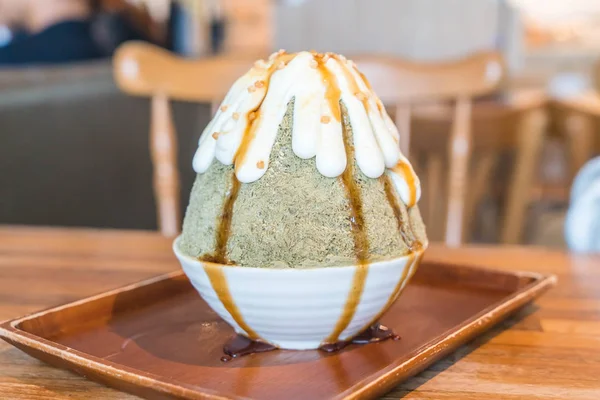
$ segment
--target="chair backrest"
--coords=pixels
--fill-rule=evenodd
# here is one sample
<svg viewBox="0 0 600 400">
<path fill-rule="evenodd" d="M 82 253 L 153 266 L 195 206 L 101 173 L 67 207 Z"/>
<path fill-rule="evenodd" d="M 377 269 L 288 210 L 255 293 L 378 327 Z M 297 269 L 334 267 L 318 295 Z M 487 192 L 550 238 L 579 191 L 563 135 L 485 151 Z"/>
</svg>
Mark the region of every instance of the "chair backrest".
<svg viewBox="0 0 600 400">
<path fill-rule="evenodd" d="M 183 59 L 155 46 L 139 42 L 130 42 L 119 48 L 114 57 L 114 72 L 116 83 L 122 91 L 131 95 L 151 97 L 150 151 L 154 170 L 153 186 L 157 205 L 158 227 L 164 236 L 174 236 L 180 232 L 180 180 L 177 168 L 177 139 L 168 100 L 176 100 L 211 103 L 214 110 L 235 80 L 249 69 L 252 63 L 249 59 L 217 58 L 194 60 Z"/>
<path fill-rule="evenodd" d="M 464 228 L 466 195 L 469 160 L 472 152 L 471 117 L 471 106 L 473 97 L 490 94 L 498 90 L 504 79 L 506 68 L 501 55 L 496 52 L 482 52 L 460 60 L 442 63 L 421 63 L 405 61 L 395 58 L 365 55 L 352 57 L 362 72 L 369 80 L 374 90 L 385 104 L 395 106 L 395 120 L 401 132 L 401 146 L 404 153 L 408 154 L 410 143 L 410 104 L 415 102 L 450 100 L 454 100 L 453 122 L 447 151 L 449 163 L 446 218 L 444 238 L 447 245 L 456 246 L 462 243 Z"/>
</svg>

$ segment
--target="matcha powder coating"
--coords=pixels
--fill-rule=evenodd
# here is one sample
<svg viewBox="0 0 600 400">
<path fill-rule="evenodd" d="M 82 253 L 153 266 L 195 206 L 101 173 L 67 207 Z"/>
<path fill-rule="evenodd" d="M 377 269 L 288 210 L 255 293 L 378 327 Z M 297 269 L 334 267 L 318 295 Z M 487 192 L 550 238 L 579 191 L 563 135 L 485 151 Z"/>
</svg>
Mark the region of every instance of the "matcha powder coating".
<svg viewBox="0 0 600 400">
<path fill-rule="evenodd" d="M 281 123 L 271 154 L 268 170 L 259 180 L 246 184 L 242 183 L 233 206 L 226 255 L 231 262 L 241 266 L 271 268 L 302 268 L 351 265 L 356 264 L 356 254 L 351 228 L 351 211 L 347 193 L 340 178 L 326 178 L 316 168 L 314 158 L 306 160 L 297 157 L 292 150 L 292 120 L 294 100 L 292 100 Z M 384 178 L 368 179 L 358 168 L 354 168 L 354 179 L 359 189 L 368 245 L 369 262 L 373 262 L 402 256 L 411 252 L 410 247 L 416 242 L 427 243 L 425 229 L 416 205 L 408 210 L 394 191 L 405 229 L 409 234 L 407 240 L 414 243 L 405 243 L 399 231 L 398 221 L 384 191 Z M 197 175 L 184 221 L 180 249 L 189 256 L 200 257 L 214 252 L 217 234 L 226 200 L 234 179 L 234 167 L 224 165 L 214 160 L 206 172 Z M 346 110 L 342 103 L 343 126 L 352 137 Z"/>
</svg>

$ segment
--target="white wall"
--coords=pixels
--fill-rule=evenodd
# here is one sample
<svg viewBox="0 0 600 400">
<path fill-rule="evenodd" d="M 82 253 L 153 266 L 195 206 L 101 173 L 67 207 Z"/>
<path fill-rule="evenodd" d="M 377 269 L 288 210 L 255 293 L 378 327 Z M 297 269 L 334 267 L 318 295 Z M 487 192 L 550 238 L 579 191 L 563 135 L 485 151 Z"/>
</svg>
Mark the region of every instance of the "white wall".
<svg viewBox="0 0 600 400">
<path fill-rule="evenodd" d="M 520 46 L 520 31 L 517 40 L 513 34 L 515 29 L 519 31 L 518 20 L 510 13 L 503 12 L 502 0 L 299 0 L 279 1 L 275 11 L 275 48 L 284 48 L 289 51 L 308 49 L 346 53 L 385 53 L 418 60 L 440 60 L 459 57 L 480 50 L 511 46 L 508 55 Z M 499 32 L 499 25 L 502 20 L 509 21 L 503 25 L 511 25 L 512 32 Z M 519 57 L 517 52 L 510 57 Z"/>
<path fill-rule="evenodd" d="M 539 24 L 548 26 L 575 23 L 588 22 L 597 24 L 600 17 L 600 0 L 510 0 L 511 3 L 523 11 L 524 15 Z"/>
</svg>

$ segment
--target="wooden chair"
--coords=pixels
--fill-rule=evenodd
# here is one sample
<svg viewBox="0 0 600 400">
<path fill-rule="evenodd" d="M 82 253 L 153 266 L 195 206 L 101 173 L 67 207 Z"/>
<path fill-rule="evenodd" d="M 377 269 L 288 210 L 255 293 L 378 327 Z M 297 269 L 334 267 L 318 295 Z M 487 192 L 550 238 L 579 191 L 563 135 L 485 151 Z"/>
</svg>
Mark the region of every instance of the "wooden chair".
<svg viewBox="0 0 600 400">
<path fill-rule="evenodd" d="M 584 164 L 598 153 L 598 136 L 600 117 L 600 91 L 591 91 L 572 97 L 551 99 L 551 115 L 553 124 L 559 135 L 563 137 L 565 141 L 567 156 L 569 164 L 569 175 L 571 181 Z M 600 65 L 598 69 L 600 72 Z"/>
<path fill-rule="evenodd" d="M 440 189 L 443 185 L 443 157 L 438 154 L 428 158 L 426 165 L 427 177 L 424 193 L 429 192 L 427 212 L 429 223 L 438 219 L 445 221 L 445 241 L 452 246 L 462 243 L 466 221 L 474 213 L 467 213 L 482 195 L 493 166 L 491 159 L 487 157 L 467 187 L 469 160 L 473 151 L 471 132 L 471 105 L 473 97 L 492 93 L 498 89 L 504 74 L 504 68 L 500 55 L 493 53 L 483 53 L 458 62 L 432 65 L 403 62 L 396 59 L 377 57 L 354 57 L 360 68 L 369 78 L 374 88 L 384 103 L 395 105 L 395 119 L 403 133 L 401 147 L 406 150 L 410 146 L 419 153 L 426 153 L 443 143 L 450 159 L 446 217 L 436 217 L 444 202 L 440 202 Z M 114 67 L 117 84 L 125 92 L 132 95 L 152 97 L 151 151 L 154 168 L 154 186 L 159 226 L 162 233 L 170 236 L 178 234 L 181 213 L 179 209 L 179 178 L 176 166 L 176 138 L 168 103 L 170 99 L 212 103 L 214 109 L 236 78 L 245 73 L 253 61 L 224 58 L 191 61 L 178 58 L 156 47 L 141 43 L 128 43 L 115 54 Z M 436 137 L 415 137 L 409 142 L 411 104 L 424 100 L 449 100 L 457 101 L 452 115 L 453 123 L 450 136 Z M 519 156 L 520 173 L 514 175 L 508 203 L 524 203 L 519 195 L 530 179 L 531 174 L 522 171 L 532 171 L 535 158 L 529 150 Z M 518 137 L 527 142 L 534 135 L 521 133 L 504 138 L 503 131 L 474 140 L 496 150 L 499 145 L 512 144 Z M 512 217 L 513 225 L 519 225 L 519 218 Z M 526 126 L 530 127 L 532 122 L 527 119 Z M 467 188 L 470 195 L 467 200 Z"/>
<path fill-rule="evenodd" d="M 518 100 L 510 107 L 476 107 L 477 112 L 473 120 L 473 98 L 492 94 L 500 89 L 506 73 L 502 57 L 496 52 L 485 52 L 451 63 L 424 64 L 377 56 L 352 57 L 369 80 L 375 91 L 386 105 L 392 105 L 392 113 L 401 132 L 401 146 L 406 155 L 411 150 L 411 160 L 423 182 L 424 201 L 420 203 L 431 239 L 444 241 L 451 246 L 458 246 L 468 237 L 477 205 L 485 193 L 490 190 L 490 179 L 500 151 L 507 149 L 517 149 L 517 157 L 506 195 L 506 209 L 501 230 L 501 242 L 514 243 L 519 241 L 528 200 L 528 192 L 533 179 L 543 138 L 543 101 L 538 97 Z M 441 107 L 430 113 L 418 111 L 418 105 L 425 101 L 449 101 L 453 102 L 453 109 Z M 412 125 L 418 122 L 418 135 L 410 135 L 412 114 Z M 450 132 L 438 128 L 451 126 Z M 477 160 L 471 160 L 474 153 L 478 155 Z M 444 167 L 445 158 L 449 166 Z M 444 185 L 448 189 L 444 195 Z"/>
<path fill-rule="evenodd" d="M 185 60 L 155 46 L 139 42 L 130 42 L 119 48 L 114 57 L 114 73 L 117 84 L 122 91 L 131 95 L 147 97 L 151 98 L 150 150 L 154 171 L 153 183 L 157 207 L 158 227 L 164 236 L 174 236 L 179 233 L 181 217 L 180 202 L 180 180 L 177 168 L 177 139 L 168 100 L 177 100 L 210 103 L 214 110 L 235 80 L 251 67 L 253 61 L 228 58 L 214 58 L 202 60 Z"/>
<path fill-rule="evenodd" d="M 577 173 L 582 168 L 584 164 L 599 153 L 600 143 L 598 139 L 600 130 L 600 62 L 596 62 L 589 74 L 594 86 L 583 92 L 570 96 L 552 98 L 550 102 L 550 112 L 553 131 L 564 140 L 566 154 L 569 165 L 569 186 Z M 567 196 L 563 196 L 565 201 Z"/>
</svg>

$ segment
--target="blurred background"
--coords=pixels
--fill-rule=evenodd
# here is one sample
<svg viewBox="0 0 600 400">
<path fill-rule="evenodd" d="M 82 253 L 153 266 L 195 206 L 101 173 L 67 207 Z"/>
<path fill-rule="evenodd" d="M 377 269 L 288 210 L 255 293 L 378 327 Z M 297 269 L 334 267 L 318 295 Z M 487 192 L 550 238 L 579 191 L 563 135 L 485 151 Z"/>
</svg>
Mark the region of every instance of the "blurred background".
<svg viewBox="0 0 600 400">
<path fill-rule="evenodd" d="M 473 137 L 466 190 L 464 242 L 529 244 L 565 248 L 565 215 L 576 206 L 570 190 L 579 170 L 597 153 L 597 117 L 600 113 L 597 80 L 600 75 L 600 1 L 593 0 L 129 0 L 0 0 L 0 224 L 102 227 L 157 230 L 157 203 L 153 190 L 153 167 L 150 148 L 151 100 L 122 93 L 115 83 L 111 58 L 121 43 L 139 39 L 191 59 L 232 58 L 254 60 L 281 48 L 291 51 L 310 49 L 339 52 L 348 55 L 373 54 L 441 65 L 483 51 L 500 53 L 506 64 L 505 78 L 494 93 L 473 100 L 470 132 Z M 448 188 L 443 173 L 454 155 L 438 143 L 447 143 L 453 124 L 452 104 L 433 99 L 411 108 L 411 142 L 410 157 L 422 180 L 425 193 L 421 203 L 432 240 L 444 240 L 444 209 L 436 214 Z M 210 118 L 212 105 L 174 100 L 170 102 L 176 134 L 182 209 L 185 205 L 194 177 L 191 165 L 199 134 Z M 491 128 L 504 144 L 482 146 Z M 582 215 L 593 220 L 597 214 L 589 197 Z"/>
</svg>

